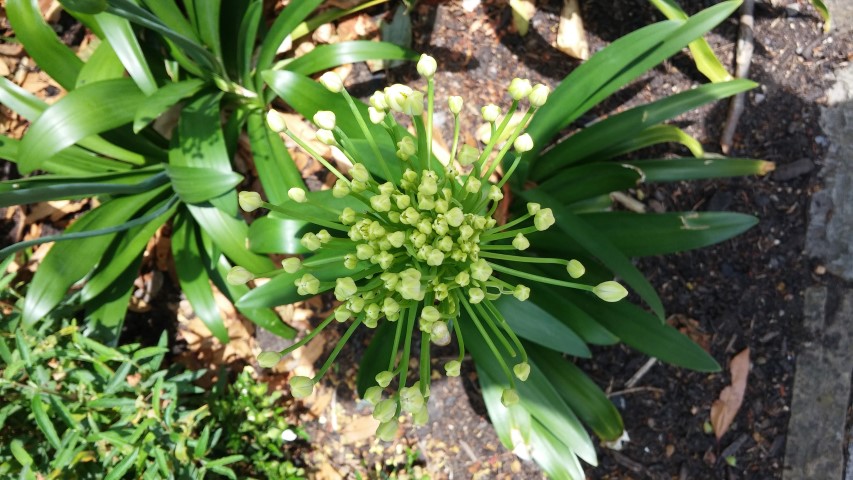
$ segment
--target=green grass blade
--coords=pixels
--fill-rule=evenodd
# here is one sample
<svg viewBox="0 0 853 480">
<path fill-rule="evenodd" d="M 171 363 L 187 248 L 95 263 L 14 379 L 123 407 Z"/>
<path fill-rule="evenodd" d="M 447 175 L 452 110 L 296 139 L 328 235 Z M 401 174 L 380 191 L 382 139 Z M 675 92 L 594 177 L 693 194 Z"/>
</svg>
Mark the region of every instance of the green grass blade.
<svg viewBox="0 0 853 480">
<path fill-rule="evenodd" d="M 41 399 L 41 394 L 34 394 L 31 399 L 31 411 L 38 427 L 45 436 L 51 446 L 58 450 L 61 446 L 61 443 L 56 430 L 48 415 L 45 407 Z"/>
<path fill-rule="evenodd" d="M 534 201 L 551 208 L 557 221 L 555 226 L 569 238 L 574 240 L 622 279 L 627 284 L 643 299 L 661 320 L 664 318 L 664 309 L 661 301 L 654 288 L 645 277 L 622 252 L 579 216 L 573 214 L 542 192 L 535 190 L 529 190 L 521 193 L 522 197 L 529 201 Z"/>
<path fill-rule="evenodd" d="M 131 165 L 111 159 L 98 156 L 93 153 L 77 147 L 68 147 L 43 163 L 42 170 L 53 174 L 68 175 L 95 175 L 105 172 L 125 171 L 133 167 Z M 0 137 L 0 159 L 4 159 L 17 164 L 19 160 L 19 151 L 20 141 L 6 137 Z"/>
<path fill-rule="evenodd" d="M 229 341 L 228 332 L 214 298 L 208 274 L 205 270 L 201 256 L 198 235 L 194 221 L 184 213 L 180 213 L 174 222 L 172 243 L 172 247 L 176 271 L 182 291 L 190 302 L 196 315 L 200 318 L 215 337 L 224 344 Z"/>
<path fill-rule="evenodd" d="M 58 39 L 53 29 L 43 20 L 37 0 L 8 0 L 5 5 L 6 14 L 18 40 L 25 46 L 28 55 L 32 57 L 40 68 L 59 83 L 65 90 L 72 90 L 75 86 L 77 77 L 84 63 L 67 47 Z"/>
<path fill-rule="evenodd" d="M 353 63 L 369 60 L 406 60 L 415 61 L 419 58 L 420 54 L 409 49 L 385 42 L 361 41 L 349 41 L 328 45 L 320 45 L 308 53 L 289 62 L 284 68 L 294 72 L 309 75 L 344 64 Z"/>
<path fill-rule="evenodd" d="M 95 18 L 98 24 L 117 55 L 141 91 L 146 95 L 150 95 L 157 90 L 157 84 L 129 21 L 121 17 L 108 13 L 100 13 Z"/>
</svg>

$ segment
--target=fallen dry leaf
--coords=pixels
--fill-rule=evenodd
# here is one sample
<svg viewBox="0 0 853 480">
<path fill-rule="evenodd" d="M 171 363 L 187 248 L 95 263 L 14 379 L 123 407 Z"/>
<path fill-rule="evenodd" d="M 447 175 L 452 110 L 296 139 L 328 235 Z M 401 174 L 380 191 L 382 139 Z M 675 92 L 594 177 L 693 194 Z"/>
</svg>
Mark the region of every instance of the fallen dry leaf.
<svg viewBox="0 0 853 480">
<path fill-rule="evenodd" d="M 745 392 L 750 365 L 750 349 L 746 348 L 731 359 L 729 368 L 731 375 L 731 384 L 723 389 L 720 394 L 719 399 L 715 400 L 711 407 L 711 421 L 717 440 L 720 440 L 730 427 L 741 406 Z"/>
<path fill-rule="evenodd" d="M 580 13 L 580 9 L 577 0 L 564 0 L 564 4 L 561 14 L 557 36 L 556 47 L 561 51 L 574 58 L 585 60 L 589 58 L 589 47 Z"/>
</svg>

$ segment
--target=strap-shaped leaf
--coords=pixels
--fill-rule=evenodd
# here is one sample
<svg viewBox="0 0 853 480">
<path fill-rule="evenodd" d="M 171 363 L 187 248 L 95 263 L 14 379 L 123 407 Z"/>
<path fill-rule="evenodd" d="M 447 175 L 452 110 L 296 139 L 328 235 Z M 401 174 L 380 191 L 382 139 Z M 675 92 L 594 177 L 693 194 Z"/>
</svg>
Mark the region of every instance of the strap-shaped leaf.
<svg viewBox="0 0 853 480">
<path fill-rule="evenodd" d="M 349 41 L 328 45 L 320 45 L 308 53 L 291 61 L 285 66 L 287 70 L 302 74 L 309 75 L 344 64 L 353 63 L 369 60 L 407 60 L 414 61 L 418 59 L 420 54 L 409 49 L 386 42 L 360 41 Z"/>
<path fill-rule="evenodd" d="M 618 342 L 618 338 L 597 323 L 594 318 L 590 316 L 562 296 L 562 288 L 552 286 L 535 282 L 530 285 L 531 291 L 530 300 L 568 326 L 580 336 L 587 343 L 599 345 L 611 345 Z M 528 267 L 530 272 L 541 274 L 541 272 Z"/>
<path fill-rule="evenodd" d="M 280 13 L 269 30 L 261 45 L 256 65 L 259 72 L 270 68 L 279 48 L 289 34 L 322 3 L 322 0 L 302 0 L 302 1 L 291 3 Z"/>
<path fill-rule="evenodd" d="M 66 177 L 47 175 L 12 181 L 7 181 L 0 183 L 0 207 L 41 202 L 61 199 L 80 198 L 107 194 L 111 195 L 132 194 L 146 191 L 164 184 L 168 181 L 168 176 L 163 171 L 157 172 L 147 168 L 144 172 L 136 171 L 75 177 Z"/>
<path fill-rule="evenodd" d="M 246 248 L 248 232 L 248 225 L 241 219 L 235 218 L 215 206 L 208 204 L 198 204 L 196 205 L 188 205 L 190 212 L 197 223 L 222 251 L 226 255 L 236 264 L 242 266 L 256 274 L 273 270 L 273 264 L 268 258 L 251 252 Z"/>
<path fill-rule="evenodd" d="M 570 355 L 585 358 L 591 357 L 591 353 L 583 340 L 565 324 L 531 301 L 522 302 L 510 296 L 503 296 L 493 302 L 516 335 L 527 340 Z"/>
<path fill-rule="evenodd" d="M 43 318 L 61 301 L 70 286 L 82 278 L 102 259 L 102 255 L 115 237 L 116 233 L 101 235 L 68 241 L 55 244 L 45 257 L 36 272 L 24 301 L 22 316 L 25 323 L 31 325 Z M 65 235 L 78 233 L 126 224 L 135 213 L 165 191 L 165 186 L 137 195 L 115 198 L 86 213 L 67 229 Z M 79 253 L 86 252 L 85 256 Z"/>
<path fill-rule="evenodd" d="M 569 290 L 566 295 L 570 300 L 596 319 L 600 323 L 620 338 L 625 343 L 637 350 L 671 364 L 699 371 L 712 372 L 719 371 L 720 367 L 711 356 L 687 337 L 637 306 L 625 301 L 614 303 L 602 302 L 593 296 Z"/>
<path fill-rule="evenodd" d="M 150 95 L 157 90 L 157 84 L 147 62 L 134 32 L 129 21 L 124 18 L 105 12 L 94 16 L 107 40 L 111 45 L 124 66 L 139 88 L 146 95 Z"/>
<path fill-rule="evenodd" d="M 103 80 L 119 78 L 123 77 L 125 73 L 125 68 L 115 51 L 108 41 L 102 41 L 98 45 L 83 67 L 78 75 L 75 88 L 79 88 L 83 85 Z"/>
<path fill-rule="evenodd" d="M 56 430 L 48 415 L 44 405 L 41 399 L 41 394 L 37 393 L 31 397 L 31 410 L 37 425 L 53 448 L 57 449 L 61 449 L 61 443 Z"/>
<path fill-rule="evenodd" d="M 164 26 L 178 34 L 199 44 L 200 42 L 195 31 L 190 23 L 186 18 L 175 0 L 143 0 L 144 5 L 154 14 L 151 16 L 161 22 Z"/>
<path fill-rule="evenodd" d="M 185 203 L 198 203 L 210 200 L 231 191 L 243 180 L 243 176 L 233 171 L 224 172 L 210 168 L 188 167 L 172 165 L 165 167 L 173 189 Z"/>
<path fill-rule="evenodd" d="M 502 444 L 514 453 L 522 454 L 529 450 L 529 443 L 531 432 L 531 415 L 522 405 L 518 404 L 505 408 L 500 401 L 501 394 L 504 387 L 500 382 L 490 376 L 486 370 L 477 365 L 477 373 L 482 395 L 489 417 Z M 517 445 L 521 442 L 525 445 Z"/>
<path fill-rule="evenodd" d="M 621 141 L 614 142 L 599 152 L 601 159 L 608 159 L 639 150 L 643 148 L 665 143 L 677 143 L 687 148 L 691 154 L 698 158 L 704 157 L 705 153 L 701 143 L 681 129 L 672 125 L 661 124 L 652 126 L 641 132 L 627 138 Z"/>
<path fill-rule="evenodd" d="M 241 21 L 236 44 L 236 68 L 240 75 L 239 80 L 243 83 L 247 83 L 252 69 L 252 58 L 263 11 L 263 0 L 251 0 L 251 3 L 247 6 Z"/>
<path fill-rule="evenodd" d="M 131 165 L 111 159 L 99 156 L 77 147 L 70 147 L 44 162 L 42 169 L 48 172 L 63 175 L 95 175 L 105 172 L 117 172 L 131 169 Z M 0 159 L 4 159 L 14 163 L 18 163 L 20 141 L 6 137 L 0 137 Z"/>
<path fill-rule="evenodd" d="M 90 136 L 98 134 L 130 122 L 133 118 L 133 113 L 146 98 L 130 79 L 117 79 L 91 83 L 69 93 L 49 108 L 33 123 L 21 142 L 19 150 L 19 167 L 24 174 L 40 168 L 44 161 L 64 149 Z M 121 160 L 140 165 L 145 163 L 145 159 L 138 154 Z"/>
<path fill-rule="evenodd" d="M 181 212 L 176 218 L 173 227 L 172 248 L 176 271 L 182 291 L 190 302 L 196 315 L 201 319 L 210 331 L 220 342 L 225 343 L 229 341 L 228 332 L 214 298 L 209 277 L 204 267 L 204 263 L 200 254 L 200 246 L 195 224 L 185 212 Z"/>
<path fill-rule="evenodd" d="M 123 326 L 135 281 L 138 276 L 142 260 L 142 254 L 137 254 L 136 259 L 129 264 L 124 270 L 98 297 L 86 302 L 86 321 L 85 334 L 107 345 L 116 346 Z M 133 360 L 139 360 L 135 355 Z"/>
<path fill-rule="evenodd" d="M 137 110 L 134 116 L 133 127 L 133 132 L 139 132 L 163 113 L 175 105 L 182 100 L 195 94 L 205 85 L 205 81 L 198 79 L 189 79 L 182 81 L 168 84 L 160 88 L 148 97 L 147 101 Z"/>
<path fill-rule="evenodd" d="M 527 158 L 533 159 L 557 132 L 569 124 L 602 100 L 617 90 L 678 51 L 691 41 L 699 37 L 727 18 L 742 3 L 738 0 L 722 2 L 698 13 L 685 21 L 665 21 L 638 30 L 619 39 L 595 55 L 571 73 L 550 96 L 549 100 L 535 116 L 527 131 L 534 138 L 534 149 L 527 153 Z"/>
<path fill-rule="evenodd" d="M 759 219 L 751 215 L 729 212 L 673 212 L 658 214 L 640 214 L 628 212 L 607 212 L 578 215 L 587 223 L 627 256 L 653 256 L 701 248 L 721 242 L 745 232 L 757 224 Z"/>
<path fill-rule="evenodd" d="M 267 254 L 293 254 L 305 253 L 309 251 L 299 242 L 306 229 L 305 222 L 291 219 L 279 218 L 270 214 L 253 221 L 249 228 L 248 236 L 249 242 L 249 247 L 253 252 Z"/>
<path fill-rule="evenodd" d="M 650 307 L 661 320 L 665 317 L 661 300 L 652 286 L 644 276 L 622 252 L 581 218 L 560 205 L 549 196 L 534 189 L 520 193 L 526 200 L 540 203 L 544 206 L 551 208 L 557 221 L 555 226 L 567 236 L 575 241 L 631 286 Z"/>
<path fill-rule="evenodd" d="M 5 7 L 6 14 L 18 40 L 24 45 L 29 56 L 33 58 L 40 68 L 59 83 L 65 90 L 72 90 L 75 86 L 77 77 L 84 63 L 67 47 L 58 39 L 53 29 L 43 20 L 37 0 L 7 0 Z"/>
<path fill-rule="evenodd" d="M 531 423 L 531 447 L 533 460 L 554 478 L 560 478 L 570 480 L 582 480 L 586 478 L 577 456 L 572 453 L 571 446 L 561 440 L 559 433 L 548 429 L 544 422 L 534 418 Z"/>
<path fill-rule="evenodd" d="M 629 164 L 639 169 L 643 174 L 645 183 L 667 182 L 754 175 L 765 175 L 775 168 L 775 163 L 761 160 L 734 158 L 688 158 L 654 159 L 629 162 Z"/>
<path fill-rule="evenodd" d="M 222 50 L 220 40 L 220 18 L 221 4 L 222 0 L 190 0 L 184 3 L 190 15 L 190 19 L 198 32 L 202 43 L 206 45 L 217 59 L 222 63 Z"/>
<path fill-rule="evenodd" d="M 546 192 L 563 205 L 569 205 L 584 200 L 613 192 L 626 190 L 636 186 L 642 178 L 640 170 L 616 163 L 591 163 L 563 168 L 555 174 L 548 177 L 539 185 L 540 189 Z"/>
<path fill-rule="evenodd" d="M 613 139 L 629 138 L 656 124 L 708 103 L 724 98 L 755 87 L 756 83 L 746 80 L 733 80 L 725 83 L 708 84 L 640 106 L 625 111 L 602 120 L 580 131 L 559 144 L 538 159 L 535 175 L 539 178 L 547 178 L 557 170 L 565 166 L 598 158 L 598 153 L 611 144 Z"/>
<path fill-rule="evenodd" d="M 267 198 L 271 203 L 278 204 L 288 199 L 287 192 L 292 187 L 306 188 L 301 175 L 284 145 L 282 138 L 268 127 L 261 111 L 252 111 L 247 118 L 247 131 L 255 165 L 262 185 Z"/>
<path fill-rule="evenodd" d="M 584 423 L 588 425 L 597 435 L 605 440 L 615 440 L 620 436 L 623 430 L 623 425 L 621 417 L 615 407 L 600 388 L 583 373 L 580 369 L 557 353 L 542 347 L 527 344 L 526 349 L 529 356 L 560 395 Z"/>
</svg>

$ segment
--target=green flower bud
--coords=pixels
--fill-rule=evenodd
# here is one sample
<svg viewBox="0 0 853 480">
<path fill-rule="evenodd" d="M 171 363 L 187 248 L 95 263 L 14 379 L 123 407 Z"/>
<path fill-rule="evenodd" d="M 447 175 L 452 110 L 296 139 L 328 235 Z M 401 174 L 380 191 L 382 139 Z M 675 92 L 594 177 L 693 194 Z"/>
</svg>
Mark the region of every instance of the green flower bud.
<svg viewBox="0 0 853 480">
<path fill-rule="evenodd" d="M 606 281 L 599 284 L 593 288 L 593 293 L 601 299 L 607 302 L 617 302 L 628 296 L 628 291 L 620 283 L 613 281 Z"/>
<path fill-rule="evenodd" d="M 530 245 L 529 241 L 522 233 L 518 233 L 514 238 L 512 242 L 512 246 L 518 250 L 522 251 L 527 249 Z"/>
<path fill-rule="evenodd" d="M 372 107 L 368 107 L 368 116 L 371 123 L 375 125 L 382 123 L 386 115 L 386 113 L 371 106 Z"/>
<path fill-rule="evenodd" d="M 489 264 L 483 259 L 481 259 L 471 264 L 470 268 L 471 276 L 474 280 L 477 280 L 483 282 L 487 281 L 492 276 L 493 270 Z"/>
<path fill-rule="evenodd" d="M 526 286 L 520 284 L 515 287 L 513 291 L 513 296 L 521 301 L 525 301 L 529 298 L 530 294 L 530 289 Z"/>
<path fill-rule="evenodd" d="M 413 232 L 410 238 L 411 242 L 414 247 L 419 249 L 425 245 L 427 238 L 426 234 L 419 232 Z"/>
<path fill-rule="evenodd" d="M 376 195 L 370 198 L 370 203 L 373 209 L 378 212 L 388 212 L 391 208 L 391 198 L 387 195 Z"/>
<path fill-rule="evenodd" d="M 318 111 L 313 117 L 313 121 L 319 128 L 327 130 L 334 130 L 336 123 L 336 118 L 334 112 L 328 111 Z"/>
<path fill-rule="evenodd" d="M 269 351 L 262 351 L 257 357 L 258 364 L 262 368 L 272 368 L 276 366 L 279 362 L 281 360 L 281 356 L 279 352 Z"/>
<path fill-rule="evenodd" d="M 376 253 L 373 247 L 367 244 L 360 244 L 356 246 L 356 257 L 360 260 L 368 260 Z"/>
<path fill-rule="evenodd" d="M 534 215 L 540 211 L 541 207 L 542 206 L 538 203 L 528 203 L 527 206 L 527 210 L 529 215 Z"/>
<path fill-rule="evenodd" d="M 351 185 L 352 192 L 356 193 L 360 193 L 368 189 L 369 185 L 367 182 L 363 182 L 358 180 L 352 180 Z"/>
<path fill-rule="evenodd" d="M 517 364 L 513 367 L 513 371 L 515 375 L 518 379 L 522 381 L 526 381 L 530 373 L 531 369 L 530 365 L 526 361 L 521 363 Z"/>
<path fill-rule="evenodd" d="M 425 403 L 424 398 L 417 385 L 414 386 L 401 388 L 399 393 L 400 395 L 400 403 L 402 411 L 413 413 L 421 410 Z"/>
<path fill-rule="evenodd" d="M 403 109 L 407 107 L 408 100 L 415 92 L 408 86 L 400 84 L 394 84 L 384 89 L 385 97 L 385 102 L 391 110 L 393 110 L 399 113 L 405 113 Z"/>
<path fill-rule="evenodd" d="M 438 217 L 432 224 L 432 230 L 438 235 L 444 236 L 448 234 L 450 230 L 446 220 L 444 218 Z M 451 240 L 451 246 L 452 244 L 452 238 Z"/>
<path fill-rule="evenodd" d="M 436 307 L 430 305 L 424 307 L 421 313 L 421 318 L 429 322 L 434 322 L 440 319 L 441 315 L 439 311 Z"/>
<path fill-rule="evenodd" d="M 266 115 L 266 121 L 269 128 L 273 131 L 277 133 L 283 132 L 287 130 L 287 126 L 283 116 L 277 111 L 273 110 L 269 110 Z"/>
<path fill-rule="evenodd" d="M 492 201 L 500 201 L 504 196 L 500 188 L 495 185 L 491 185 L 489 191 L 488 195 L 488 199 Z"/>
<path fill-rule="evenodd" d="M 310 274 L 306 272 L 301 278 L 297 279 L 294 283 L 297 288 L 297 293 L 300 295 L 313 295 L 317 294 L 319 290 L 320 282 L 317 278 Z"/>
<path fill-rule="evenodd" d="M 421 409 L 416 412 L 414 412 L 412 417 L 413 421 L 413 425 L 417 427 L 426 425 L 429 420 L 429 416 L 428 409 L 425 404 Z"/>
<path fill-rule="evenodd" d="M 376 303 L 371 303 L 365 308 L 365 312 L 368 319 L 373 320 L 377 320 L 382 312 L 381 307 Z"/>
<path fill-rule="evenodd" d="M 481 181 L 474 177 L 469 177 L 465 186 L 465 190 L 469 193 L 478 193 L 481 188 Z"/>
<path fill-rule="evenodd" d="M 405 233 L 401 231 L 397 231 L 387 235 L 387 239 L 393 247 L 398 248 L 402 246 L 405 241 Z"/>
<path fill-rule="evenodd" d="M 582 277 L 585 273 L 585 268 L 583 264 L 579 261 L 575 259 L 573 259 L 568 262 L 567 267 L 567 271 L 571 277 L 576 279 Z"/>
<path fill-rule="evenodd" d="M 454 116 L 459 114 L 461 112 L 463 105 L 463 98 L 459 96 L 450 96 L 448 100 L 448 107 L 451 112 Z"/>
<path fill-rule="evenodd" d="M 402 140 L 397 143 L 398 150 L 396 154 L 400 158 L 405 161 L 416 154 L 417 150 L 416 146 L 412 137 L 408 136 L 404 136 Z"/>
<path fill-rule="evenodd" d="M 545 104 L 547 100 L 550 93 L 550 88 L 542 84 L 537 84 L 533 88 L 528 96 L 530 103 L 533 107 L 540 107 Z"/>
<path fill-rule="evenodd" d="M 316 139 L 320 142 L 326 145 L 332 146 L 337 144 L 337 142 L 332 131 L 323 129 L 319 129 L 315 134 Z"/>
<path fill-rule="evenodd" d="M 450 226 L 456 228 L 460 227 L 464 221 L 464 214 L 462 210 L 458 207 L 454 207 L 445 214 L 445 219 Z"/>
<path fill-rule="evenodd" d="M 311 232 L 308 232 L 301 238 L 300 243 L 307 249 L 311 251 L 315 251 L 321 247 L 322 243 L 315 233 Z"/>
<path fill-rule="evenodd" d="M 391 272 L 383 272 L 380 276 L 380 278 L 384 283 L 385 288 L 390 291 L 394 291 L 396 286 L 400 282 L 400 277 L 398 274 Z"/>
<path fill-rule="evenodd" d="M 396 416 L 397 402 L 393 399 L 386 399 L 377 403 L 373 412 L 373 417 L 380 422 L 388 422 Z"/>
<path fill-rule="evenodd" d="M 332 189 L 332 193 L 335 198 L 342 198 L 348 195 L 351 191 L 349 185 L 343 179 L 338 179 Z"/>
<path fill-rule="evenodd" d="M 320 77 L 319 82 L 327 89 L 333 93 L 340 93 L 343 89 L 343 83 L 341 78 L 336 72 L 330 71 L 325 73 Z"/>
<path fill-rule="evenodd" d="M 428 265 L 433 266 L 438 266 L 442 265 L 445 256 L 443 252 L 437 249 L 433 249 L 427 256 L 426 261 Z"/>
<path fill-rule="evenodd" d="M 516 390 L 509 388 L 504 390 L 503 391 L 501 397 L 501 403 L 507 408 L 518 403 L 520 399 Z"/>
<path fill-rule="evenodd" d="M 464 241 L 470 238 L 474 235 L 474 230 L 471 226 L 467 225 L 462 225 L 459 230 L 459 239 L 463 241 Z"/>
<path fill-rule="evenodd" d="M 318 239 L 321 243 L 322 244 L 328 243 L 331 239 L 332 238 L 330 234 L 326 229 L 321 229 L 316 235 Z"/>
<path fill-rule="evenodd" d="M 446 371 L 446 376 L 451 377 L 456 377 L 460 375 L 461 366 L 461 362 L 457 360 L 453 360 L 448 362 L 444 365 L 445 373 Z"/>
<path fill-rule="evenodd" d="M 402 111 L 403 114 L 411 116 L 418 116 L 422 114 L 424 109 L 423 98 L 423 93 L 417 91 L 413 91 L 411 95 L 407 98 L 404 104 Z"/>
<path fill-rule="evenodd" d="M 291 393 L 293 397 L 299 399 L 307 397 L 313 393 L 314 383 L 313 379 L 305 376 L 295 376 L 290 379 L 289 382 L 291 389 Z"/>
<path fill-rule="evenodd" d="M 533 88 L 529 80 L 527 79 L 514 78 L 511 82 L 509 86 L 508 91 L 510 95 L 513 99 L 517 101 L 522 99 L 528 96 L 532 92 Z"/>
<path fill-rule="evenodd" d="M 363 399 L 368 402 L 372 405 L 377 405 L 381 400 L 383 388 L 378 386 L 370 386 L 365 392 Z"/>
<path fill-rule="evenodd" d="M 351 277 L 344 277 L 336 279 L 336 286 L 334 290 L 334 294 L 337 300 L 342 301 L 347 300 L 353 296 L 357 291 L 357 287 L 354 281 Z"/>
<path fill-rule="evenodd" d="M 383 388 L 387 387 L 394 378 L 394 374 L 390 371 L 382 371 L 374 377 L 378 385 Z"/>
<path fill-rule="evenodd" d="M 516 151 L 520 153 L 524 153 L 529 151 L 533 149 L 534 145 L 531 135 L 525 133 L 517 137 L 513 145 Z"/>
<path fill-rule="evenodd" d="M 435 206 L 434 210 L 436 213 L 443 214 L 447 212 L 449 207 L 449 204 L 447 200 L 440 198 L 435 201 Z"/>
<path fill-rule="evenodd" d="M 435 207 L 435 198 L 431 195 L 425 195 L 418 193 L 418 208 L 423 211 L 432 211 Z"/>
<path fill-rule="evenodd" d="M 356 221 L 356 213 L 353 209 L 349 207 L 345 207 L 342 211 L 342 213 L 340 217 L 340 221 L 345 225 L 353 225 Z"/>
<path fill-rule="evenodd" d="M 546 208 L 538 211 L 534 216 L 534 225 L 538 231 L 542 231 L 546 230 L 555 223 L 555 219 L 551 209 L 550 208 Z"/>
<path fill-rule="evenodd" d="M 400 306 L 397 301 L 390 297 L 386 297 L 383 301 L 382 311 L 386 315 L 394 315 L 400 311 Z"/>
<path fill-rule="evenodd" d="M 440 237 L 440 241 L 436 242 L 436 247 L 440 250 L 444 252 L 450 252 L 454 245 L 452 238 L 448 236 Z"/>
<path fill-rule="evenodd" d="M 254 279 L 254 275 L 243 267 L 239 266 L 233 266 L 229 271 L 226 277 L 226 282 L 231 285 L 243 285 L 249 281 Z"/>
<path fill-rule="evenodd" d="M 425 294 L 424 290 L 420 283 L 420 273 L 419 271 L 417 277 L 411 276 L 401 276 L 401 280 L 398 286 L 398 291 L 404 300 L 422 300 Z"/>
<path fill-rule="evenodd" d="M 484 121 L 491 123 L 496 121 L 501 113 L 500 108 L 496 105 L 490 104 L 482 107 L 481 111 Z"/>
<path fill-rule="evenodd" d="M 466 144 L 462 145 L 459 151 L 458 160 L 461 165 L 466 166 L 471 165 L 476 162 L 479 158 L 480 153 L 477 148 Z"/>
<path fill-rule="evenodd" d="M 429 235 L 433 233 L 432 223 L 426 218 L 421 219 L 416 226 L 419 231 L 425 235 Z"/>
<path fill-rule="evenodd" d="M 380 91 L 375 91 L 369 100 L 370 105 L 374 107 L 378 111 L 384 111 L 388 109 L 388 105 L 386 101 L 386 98 L 384 93 Z"/>
<path fill-rule="evenodd" d="M 263 206 L 263 201 L 259 193 L 250 191 L 241 191 L 238 195 L 238 202 L 242 210 L 246 212 L 251 212 Z"/>
<path fill-rule="evenodd" d="M 412 207 L 407 207 L 402 213 L 400 219 L 402 223 L 414 226 L 420 218 L 420 213 L 416 209 Z"/>
<path fill-rule="evenodd" d="M 426 54 L 422 54 L 417 64 L 417 70 L 419 74 L 425 78 L 429 79 L 433 77 L 435 73 L 437 68 L 437 64 L 436 60 L 432 57 Z"/>
<path fill-rule="evenodd" d="M 282 261 L 282 266 L 285 271 L 286 272 L 291 274 L 296 272 L 302 268 L 302 263 L 300 259 L 296 257 L 291 257 Z"/>
<path fill-rule="evenodd" d="M 442 321 L 439 321 L 434 323 L 430 332 L 430 338 L 433 343 L 438 346 L 445 346 L 449 344 L 451 340 L 450 333 L 446 323 Z"/>
<path fill-rule="evenodd" d="M 357 163 L 352 166 L 350 173 L 352 178 L 361 182 L 368 182 L 370 178 L 369 172 L 365 166 L 361 163 Z"/>
<path fill-rule="evenodd" d="M 346 322 L 348 320 L 352 317 L 352 312 L 346 308 L 341 306 L 336 309 L 334 313 L 336 321 L 340 323 Z"/>
<path fill-rule="evenodd" d="M 454 277 L 454 282 L 460 286 L 463 287 L 467 286 L 470 282 L 470 274 L 466 271 L 461 271 Z"/>
<path fill-rule="evenodd" d="M 439 283 L 433 287 L 433 291 L 436 300 L 440 302 L 445 300 L 449 294 L 449 289 L 446 283 Z"/>
<path fill-rule="evenodd" d="M 356 256 L 352 254 L 347 254 L 344 258 L 344 265 L 346 269 L 352 270 L 356 269 L 356 268 L 358 264 L 358 260 Z"/>
<path fill-rule="evenodd" d="M 346 304 L 348 310 L 352 311 L 353 313 L 357 313 L 361 312 L 364 308 L 365 301 L 362 297 L 358 296 L 354 296 L 348 300 Z"/>
<path fill-rule="evenodd" d="M 395 438 L 399 427 L 399 423 L 397 419 L 392 419 L 388 421 L 380 423 L 376 431 L 376 435 L 380 440 L 388 442 L 393 441 Z"/>
<path fill-rule="evenodd" d="M 390 268 L 394 261 L 395 257 L 391 254 L 385 251 L 383 251 L 376 255 L 375 257 L 377 261 L 376 262 L 382 269 L 386 269 Z"/>
<path fill-rule="evenodd" d="M 484 299 L 485 295 L 482 289 L 475 287 L 468 289 L 469 299 L 470 303 L 475 304 L 480 303 Z"/>
</svg>

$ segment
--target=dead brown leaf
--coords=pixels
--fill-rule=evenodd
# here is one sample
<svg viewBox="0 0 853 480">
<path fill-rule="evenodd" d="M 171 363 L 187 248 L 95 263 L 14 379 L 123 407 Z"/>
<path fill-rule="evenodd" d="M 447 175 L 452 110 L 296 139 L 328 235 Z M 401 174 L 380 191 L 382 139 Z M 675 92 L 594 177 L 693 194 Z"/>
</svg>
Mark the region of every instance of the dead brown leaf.
<svg viewBox="0 0 853 480">
<path fill-rule="evenodd" d="M 734 420 L 742 404 L 746 388 L 750 364 L 750 349 L 746 348 L 731 359 L 729 368 L 731 375 L 731 384 L 723 389 L 719 397 L 711 406 L 711 422 L 718 442 L 729 428 Z"/>
</svg>

